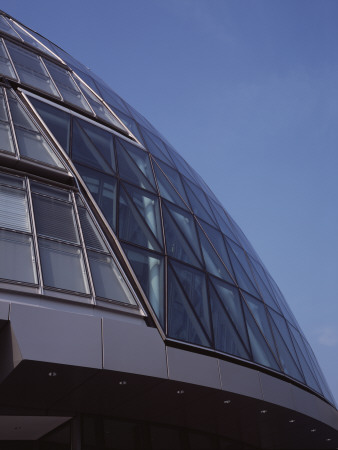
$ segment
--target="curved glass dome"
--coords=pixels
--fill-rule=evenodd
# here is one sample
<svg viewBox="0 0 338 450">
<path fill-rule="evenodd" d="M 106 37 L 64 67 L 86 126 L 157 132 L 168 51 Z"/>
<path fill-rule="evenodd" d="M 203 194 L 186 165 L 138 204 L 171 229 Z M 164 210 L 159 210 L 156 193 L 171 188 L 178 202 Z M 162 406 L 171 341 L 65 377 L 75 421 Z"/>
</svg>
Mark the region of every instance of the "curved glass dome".
<svg viewBox="0 0 338 450">
<path fill-rule="evenodd" d="M 3 13 L 0 17 L 0 69 L 3 81 L 16 92 L 16 101 L 22 104 L 54 143 L 60 160 L 87 189 L 90 200 L 104 216 L 106 225 L 111 234 L 117 238 L 144 293 L 147 307 L 166 339 L 205 349 L 228 358 L 236 358 L 249 364 L 253 363 L 301 383 L 333 403 L 333 399 L 314 355 L 279 289 L 241 230 L 201 178 L 146 119 L 129 105 L 92 72 L 54 44 Z M 1 117 L 1 152 L 11 152 L 13 125 L 21 130 L 26 126 L 18 118 L 17 111 L 11 107 L 12 125 L 9 117 Z M 53 165 L 52 159 L 38 157 L 29 150 L 27 133 L 21 140 L 17 131 L 16 143 L 21 154 L 28 148 L 26 157 L 47 167 Z"/>
</svg>

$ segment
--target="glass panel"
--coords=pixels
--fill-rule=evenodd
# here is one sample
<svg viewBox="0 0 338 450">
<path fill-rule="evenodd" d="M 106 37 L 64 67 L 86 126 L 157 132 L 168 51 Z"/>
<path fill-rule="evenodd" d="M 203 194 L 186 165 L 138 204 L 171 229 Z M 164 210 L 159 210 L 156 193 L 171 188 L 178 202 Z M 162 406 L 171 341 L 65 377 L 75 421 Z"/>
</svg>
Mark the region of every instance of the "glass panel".
<svg viewBox="0 0 338 450">
<path fill-rule="evenodd" d="M 208 272 L 233 284 L 234 284 L 234 280 L 233 280 L 223 264 L 221 260 L 211 245 L 201 228 L 197 225 L 199 233 L 200 241 L 206 269 Z"/>
<path fill-rule="evenodd" d="M 245 346 L 234 325 L 223 306 L 214 288 L 210 282 L 209 284 L 209 291 L 214 334 L 215 344 L 216 350 L 241 357 L 245 359 L 250 359 L 248 351 Z"/>
<path fill-rule="evenodd" d="M 159 243 L 163 246 L 162 230 L 158 198 L 153 195 L 141 190 L 131 186 L 123 183 L 123 186 L 131 198 L 134 204 L 145 221 L 157 239 Z"/>
<path fill-rule="evenodd" d="M 173 164 L 166 149 L 164 145 L 160 140 L 143 128 L 142 130 L 142 134 L 144 138 L 146 148 L 148 149 L 151 154 L 163 161 L 171 165 L 173 165 Z"/>
<path fill-rule="evenodd" d="M 206 232 L 207 236 L 213 245 L 216 250 L 218 254 L 221 258 L 226 267 L 231 274 L 234 277 L 233 273 L 232 268 L 228 254 L 225 245 L 223 237 L 220 231 L 217 230 L 210 225 L 204 222 L 201 222 L 202 228 L 205 232 Z"/>
<path fill-rule="evenodd" d="M 151 166 L 148 153 L 133 145 L 126 141 L 119 140 L 122 146 L 128 154 L 129 156 L 143 174 L 148 181 L 152 185 L 153 189 L 155 187 L 155 183 Z"/>
<path fill-rule="evenodd" d="M 19 187 L 23 188 L 25 184 L 23 178 L 3 173 L 0 172 L 0 183 L 17 187 Z"/>
<path fill-rule="evenodd" d="M 249 309 L 256 321 L 261 331 L 268 343 L 270 347 L 273 352 L 276 359 L 278 362 L 278 354 L 272 334 L 269 322 L 267 316 L 266 310 L 263 303 L 248 294 L 243 295 Z"/>
<path fill-rule="evenodd" d="M 155 237 L 145 222 L 143 218 L 129 197 L 122 188 L 120 189 L 119 210 L 119 238 L 131 242 L 150 249 L 160 251 L 161 248 Z"/>
<path fill-rule="evenodd" d="M 143 140 L 137 127 L 137 125 L 135 121 L 130 117 L 130 113 L 128 111 L 128 115 L 125 114 L 120 111 L 116 111 L 116 113 L 119 118 L 124 124 L 131 133 L 136 137 L 139 142 L 143 144 Z"/>
<path fill-rule="evenodd" d="M 112 300 L 130 304 L 136 304 L 134 299 L 126 283 L 116 265 L 112 257 L 102 254 L 90 251 L 88 251 L 88 255 L 90 267 L 94 284 L 95 290 L 97 296 Z"/>
<path fill-rule="evenodd" d="M 272 308 L 280 313 L 280 309 L 274 297 L 272 296 L 270 291 L 262 280 L 255 268 L 253 266 L 253 270 L 256 281 L 262 297 L 265 303 Z"/>
<path fill-rule="evenodd" d="M 81 249 L 73 246 L 51 241 L 44 239 L 39 239 L 40 258 L 44 283 L 47 286 L 88 294 L 89 290 L 87 278 Z"/>
<path fill-rule="evenodd" d="M 244 321 L 242 307 L 238 289 L 232 286 L 217 279 L 212 277 L 211 281 L 229 316 L 234 324 L 246 347 L 248 349 L 250 348 L 247 333 L 246 326 Z"/>
<path fill-rule="evenodd" d="M 175 272 L 177 278 L 180 282 L 184 291 L 201 323 L 203 325 L 209 336 L 211 336 L 211 325 L 210 318 L 208 297 L 206 285 L 206 279 L 204 273 L 177 262 L 171 261 L 172 267 Z"/>
<path fill-rule="evenodd" d="M 227 245 L 228 253 L 230 257 L 233 269 L 239 286 L 250 293 L 255 297 L 259 297 L 258 291 L 257 291 L 246 273 L 229 245 Z"/>
<path fill-rule="evenodd" d="M 17 80 L 14 69 L 10 60 L 9 59 L 2 39 L 0 39 L 0 73 L 7 77 Z"/>
<path fill-rule="evenodd" d="M 29 99 L 42 119 L 61 146 L 69 155 L 70 126 L 70 114 L 67 113 L 46 103 L 40 101 L 34 98 L 30 97 Z"/>
<path fill-rule="evenodd" d="M 129 260 L 135 274 L 144 292 L 163 328 L 164 328 L 164 281 L 163 258 L 155 254 L 134 247 L 123 245 L 127 257 Z"/>
<path fill-rule="evenodd" d="M 22 82 L 54 96 L 59 97 L 59 96 L 39 56 L 12 43 L 6 41 L 6 45 L 13 61 L 17 72 Z"/>
<path fill-rule="evenodd" d="M 9 124 L 7 123 L 0 122 L 0 150 L 6 152 L 8 152 L 14 154 L 15 152 L 12 136 L 11 130 Z"/>
<path fill-rule="evenodd" d="M 93 168 L 99 169 L 99 170 L 109 174 L 114 174 L 111 168 L 107 162 L 102 156 L 93 143 L 87 135 L 83 129 L 80 124 L 83 124 L 83 121 L 78 121 L 77 119 L 73 119 L 72 142 L 72 159 L 77 162 L 85 164 Z"/>
<path fill-rule="evenodd" d="M 265 366 L 270 367 L 278 371 L 281 371 L 274 357 L 258 327 L 253 317 L 249 311 L 249 310 L 244 302 L 243 305 L 246 320 L 249 337 L 254 361 Z"/>
<path fill-rule="evenodd" d="M 89 89 L 79 80 L 76 81 L 79 83 L 81 89 L 84 93 L 88 102 L 93 110 L 97 116 L 110 124 L 112 124 L 120 129 L 126 130 L 122 125 L 104 105 L 94 93 Z"/>
<path fill-rule="evenodd" d="M 83 120 L 79 120 L 79 124 L 99 152 L 104 158 L 108 163 L 111 168 L 116 172 L 115 156 L 114 149 L 114 143 L 112 134 L 98 127 Z"/>
<path fill-rule="evenodd" d="M 256 289 L 256 286 L 254 278 L 252 274 L 252 270 L 250 266 L 246 255 L 244 251 L 244 250 L 231 240 L 230 239 L 226 239 L 227 245 L 228 243 L 236 256 L 245 272 L 248 276 L 251 281 L 254 285 Z"/>
<path fill-rule="evenodd" d="M 6 19 L 6 18 L 1 15 L 0 16 L 0 30 L 4 31 L 4 32 L 13 36 L 21 41 L 22 41 L 21 37 L 17 34 L 9 24 Z"/>
<path fill-rule="evenodd" d="M 184 185 L 191 205 L 195 214 L 206 221 L 208 223 L 210 223 L 216 226 L 216 222 L 207 200 L 203 191 L 195 185 L 187 180 L 184 180 Z"/>
<path fill-rule="evenodd" d="M 37 278 L 34 253 L 32 239 L 30 236 L 3 230 L 0 230 L 0 253 L 2 256 L 0 259 L 0 278 L 36 284 L 37 282 Z"/>
<path fill-rule="evenodd" d="M 109 224 L 114 231 L 116 230 L 116 188 L 117 184 L 115 178 L 76 164 L 76 167 L 83 180 L 103 214 Z"/>
<path fill-rule="evenodd" d="M 94 249 L 101 251 L 108 252 L 108 248 L 106 246 L 99 232 L 94 224 L 92 219 L 88 213 L 85 208 L 79 207 L 78 209 L 81 225 L 83 236 L 85 243 L 86 247 Z"/>
<path fill-rule="evenodd" d="M 228 217 L 226 215 L 223 209 L 218 204 L 213 201 L 210 201 L 210 205 L 215 217 L 222 232 L 227 236 L 237 243 L 239 243 L 238 239 L 234 234 L 229 223 Z"/>
<path fill-rule="evenodd" d="M 73 207 L 71 204 L 65 203 L 49 197 L 44 197 L 34 194 L 32 196 L 34 209 L 34 213 L 37 232 L 38 234 L 75 243 L 79 243 L 79 238 L 75 221 L 75 217 Z"/>
<path fill-rule="evenodd" d="M 186 208 L 188 208 L 187 207 L 170 182 L 161 170 L 157 165 L 155 161 L 154 163 L 154 169 L 156 176 L 160 193 L 160 195 L 164 198 L 181 207 Z"/>
<path fill-rule="evenodd" d="M 202 267 L 201 264 L 193 251 L 185 239 L 180 229 L 176 224 L 165 206 L 163 206 L 162 210 L 163 214 L 163 218 L 165 230 L 166 241 L 167 251 L 168 255 L 187 263 L 198 267 Z"/>
<path fill-rule="evenodd" d="M 33 37 L 29 34 L 28 30 L 25 30 L 20 27 L 15 21 L 11 19 L 10 22 L 11 25 L 14 29 L 25 42 L 28 43 L 43 52 L 48 54 L 50 56 L 54 56 L 51 52 Z"/>
<path fill-rule="evenodd" d="M 278 351 L 279 355 L 279 358 L 285 373 L 290 376 L 305 383 L 305 381 L 289 351 L 289 350 L 278 329 L 270 315 L 269 316 L 270 322 Z"/>
<path fill-rule="evenodd" d="M 177 191 L 181 197 L 182 197 L 186 204 L 189 204 L 179 173 L 168 165 L 158 161 L 156 161 L 158 165 L 166 176 Z"/>
<path fill-rule="evenodd" d="M 49 185 L 37 183 L 32 181 L 30 183 L 32 192 L 39 193 L 45 195 L 51 196 L 65 201 L 70 202 L 72 201 L 70 191 L 69 191 L 62 189 L 57 188 Z"/>
<path fill-rule="evenodd" d="M 15 126 L 19 126 L 31 131 L 37 132 L 37 129 L 33 122 L 19 102 L 16 96 L 10 90 L 6 90 L 7 92 L 12 119 Z"/>
<path fill-rule="evenodd" d="M 175 206 L 168 203 L 165 203 L 169 211 L 177 226 L 181 231 L 184 236 L 194 251 L 200 261 L 202 260 L 201 255 L 199 244 L 199 240 L 198 240 L 194 221 L 193 216 L 189 213 Z"/>
<path fill-rule="evenodd" d="M 210 347 L 210 343 L 200 323 L 187 300 L 186 296 L 179 284 L 175 275 L 170 266 L 168 268 L 168 335 L 173 338 L 203 346 Z"/>
<path fill-rule="evenodd" d="M 45 140 L 42 135 L 37 133 L 26 130 L 15 128 L 19 151 L 22 156 L 31 159 L 36 160 L 43 163 L 60 168 L 64 167 L 50 148 Z"/>
<path fill-rule="evenodd" d="M 27 232 L 31 231 L 26 193 L 18 190 L 3 186 L 0 186 L 0 226 L 6 228 Z"/>
<path fill-rule="evenodd" d="M 109 87 L 102 82 L 98 80 L 97 84 L 102 97 L 109 105 L 111 105 L 115 113 L 115 109 L 116 110 L 124 112 L 128 114 L 128 110 L 126 106 L 124 101 Z"/>
<path fill-rule="evenodd" d="M 83 95 L 76 84 L 71 76 L 70 72 L 49 61 L 45 60 L 45 64 L 62 96 L 65 101 L 82 109 L 88 112 L 92 113 Z"/>
<path fill-rule="evenodd" d="M 175 164 L 179 172 L 186 176 L 186 177 L 192 181 L 195 181 L 193 176 L 190 170 L 190 167 L 187 163 L 172 147 L 168 147 L 169 153 Z"/>
</svg>

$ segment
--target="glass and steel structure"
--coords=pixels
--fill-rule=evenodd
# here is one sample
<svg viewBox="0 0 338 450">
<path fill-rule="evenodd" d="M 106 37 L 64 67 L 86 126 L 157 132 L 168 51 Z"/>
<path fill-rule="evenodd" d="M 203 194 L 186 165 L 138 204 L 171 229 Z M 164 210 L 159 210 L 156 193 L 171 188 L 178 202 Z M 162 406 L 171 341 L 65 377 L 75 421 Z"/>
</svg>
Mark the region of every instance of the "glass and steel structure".
<svg viewBox="0 0 338 450">
<path fill-rule="evenodd" d="M 332 396 L 312 350 L 277 285 L 241 230 L 202 179 L 150 123 L 91 71 L 54 44 L 3 13 L 0 17 L 0 163 L 0 246 L 1 250 L 0 267 L 0 288 L 20 289 L 93 305 L 121 306 L 142 310 L 168 343 L 256 367 L 301 386 L 334 405 Z"/>
</svg>

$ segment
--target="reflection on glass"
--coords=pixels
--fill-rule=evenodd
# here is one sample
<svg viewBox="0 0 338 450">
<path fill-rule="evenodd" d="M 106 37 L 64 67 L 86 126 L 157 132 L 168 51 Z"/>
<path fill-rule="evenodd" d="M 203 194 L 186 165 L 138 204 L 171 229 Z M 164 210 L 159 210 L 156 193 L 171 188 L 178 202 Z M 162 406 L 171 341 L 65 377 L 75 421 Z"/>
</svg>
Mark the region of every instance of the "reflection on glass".
<svg viewBox="0 0 338 450">
<path fill-rule="evenodd" d="M 76 292 L 89 294 L 89 290 L 87 278 L 81 249 L 73 246 L 39 238 L 39 244 L 40 256 L 44 285 L 46 286 L 53 287 Z"/>
<path fill-rule="evenodd" d="M 17 281 L 37 284 L 37 278 L 35 262 L 32 239 L 31 237 L 26 235 L 2 230 L 0 230 L 0 278 Z"/>
<path fill-rule="evenodd" d="M 131 304 L 135 304 L 135 301 L 128 288 L 112 257 L 104 254 L 88 251 L 88 255 L 95 291 L 97 296 L 112 300 Z"/>
<path fill-rule="evenodd" d="M 12 64 L 8 57 L 7 53 L 5 49 L 4 44 L 2 39 L 0 39 L 0 73 L 7 77 L 17 80 Z"/>
</svg>

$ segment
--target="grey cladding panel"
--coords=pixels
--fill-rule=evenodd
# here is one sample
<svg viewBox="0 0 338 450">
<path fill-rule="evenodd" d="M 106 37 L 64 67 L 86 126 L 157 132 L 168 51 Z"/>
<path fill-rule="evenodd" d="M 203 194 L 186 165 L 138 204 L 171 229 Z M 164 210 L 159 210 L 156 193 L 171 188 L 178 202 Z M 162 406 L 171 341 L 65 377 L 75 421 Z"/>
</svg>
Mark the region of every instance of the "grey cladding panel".
<svg viewBox="0 0 338 450">
<path fill-rule="evenodd" d="M 167 372 L 165 348 L 163 341 L 157 329 L 148 327 L 143 321 L 139 324 L 135 324 L 128 322 L 115 320 L 103 319 L 103 334 L 104 356 L 104 369 L 113 370 L 162 378 L 167 378 Z"/>
<path fill-rule="evenodd" d="M 223 390 L 226 391 L 237 393 L 247 396 L 259 399 L 263 399 L 262 391 L 259 376 L 259 372 L 256 370 L 241 366 L 238 364 L 225 361 L 220 361 L 220 371 L 222 387 Z"/>
<path fill-rule="evenodd" d="M 167 347 L 168 366 L 169 378 L 171 380 L 175 380 L 209 387 L 217 389 L 221 389 L 218 364 L 218 360 L 215 358 L 202 355 L 188 351 L 186 351 L 170 347 Z"/>
<path fill-rule="evenodd" d="M 268 402 L 274 403 L 288 408 L 293 409 L 293 399 L 292 394 L 291 387 L 290 383 L 280 380 L 272 376 L 263 373 L 259 373 L 260 378 L 263 396 L 264 400 Z"/>
<path fill-rule="evenodd" d="M 94 368 L 102 368 L 101 319 L 96 317 L 46 309 L 38 307 L 12 304 L 10 316 L 11 325 L 19 346 L 23 359 L 64 364 Z"/>
</svg>

